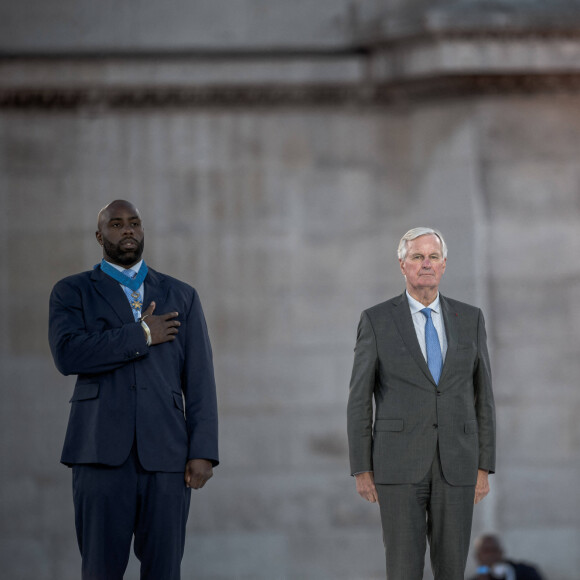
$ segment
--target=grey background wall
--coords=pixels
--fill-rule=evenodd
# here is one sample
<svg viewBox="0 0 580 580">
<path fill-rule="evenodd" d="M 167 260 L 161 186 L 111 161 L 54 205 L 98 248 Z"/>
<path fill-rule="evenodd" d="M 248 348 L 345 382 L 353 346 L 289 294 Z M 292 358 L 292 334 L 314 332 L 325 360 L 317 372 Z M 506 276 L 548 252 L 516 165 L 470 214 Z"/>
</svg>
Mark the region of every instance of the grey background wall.
<svg viewBox="0 0 580 580">
<path fill-rule="evenodd" d="M 546 12 L 543 3 L 443 3 L 427 10 L 421 3 L 367 2 L 268 3 L 238 2 L 153 3 L 57 3 L 58 11 L 32 1 L 0 7 L 0 257 L 1 505 L 0 558 L 6 578 L 64 580 L 80 577 L 67 468 L 58 464 L 74 379 L 56 373 L 46 344 L 48 295 L 53 283 L 65 275 L 89 268 L 100 259 L 94 233 L 97 210 L 115 197 L 131 199 L 142 211 L 146 229 L 146 259 L 152 266 L 192 283 L 200 292 L 213 342 L 220 403 L 222 464 L 207 487 L 193 497 L 183 569 L 185 579 L 368 579 L 385 577 L 377 508 L 359 500 L 348 472 L 344 413 L 359 311 L 404 290 L 394 250 L 401 235 L 414 225 L 434 225 L 445 233 L 451 252 L 442 292 L 483 307 L 487 322 L 498 410 L 499 463 L 491 495 L 476 510 L 474 533 L 498 531 L 512 557 L 535 561 L 552 580 L 574 580 L 580 565 L 580 469 L 579 316 L 577 312 L 580 197 L 580 85 L 576 70 L 580 45 L 574 26 L 574 2 L 561 3 Z M 127 579 L 138 578 L 138 564 L 132 559 Z"/>
</svg>

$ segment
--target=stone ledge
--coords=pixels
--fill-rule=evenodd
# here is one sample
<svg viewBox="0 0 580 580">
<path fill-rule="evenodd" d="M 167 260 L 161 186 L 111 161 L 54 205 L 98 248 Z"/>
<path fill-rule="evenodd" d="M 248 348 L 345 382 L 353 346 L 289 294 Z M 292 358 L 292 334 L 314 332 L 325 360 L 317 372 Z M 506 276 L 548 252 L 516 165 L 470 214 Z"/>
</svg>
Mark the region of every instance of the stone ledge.
<svg viewBox="0 0 580 580">
<path fill-rule="evenodd" d="M 521 35 L 507 34 L 469 34 L 452 31 L 444 34 L 431 34 L 334 53 L 257 53 L 237 55 L 167 54 L 140 56 L 105 55 L 44 57 L 16 56 L 0 58 L 0 107 L 15 109 L 119 109 L 149 107 L 316 106 L 382 105 L 417 100 L 497 94 L 578 93 L 580 89 L 580 32 L 542 37 L 530 32 Z"/>
<path fill-rule="evenodd" d="M 451 35 L 441 37 L 433 36 L 403 41 L 376 49 L 370 58 L 371 63 L 371 76 L 376 81 L 400 78 L 413 78 L 429 75 L 505 73 L 540 73 L 544 74 L 580 71 L 580 38 L 575 37 L 564 38 L 560 36 L 542 38 L 534 35 L 519 38 L 512 36 L 495 37 L 491 35 Z"/>
<path fill-rule="evenodd" d="M 264 51 L 260 53 L 176 53 L 172 54 L 154 53 L 143 55 L 130 55 L 116 54 L 90 55 L 0 56 L 0 87 L 50 86 L 54 85 L 62 88 L 83 85 L 116 86 L 126 87 L 143 85 L 197 87 L 208 85 L 215 86 L 239 85 L 248 87 L 264 84 L 315 84 L 357 82 L 363 77 L 366 61 L 354 51 L 346 53 L 323 52 L 299 53 L 288 52 L 279 54 Z"/>
</svg>

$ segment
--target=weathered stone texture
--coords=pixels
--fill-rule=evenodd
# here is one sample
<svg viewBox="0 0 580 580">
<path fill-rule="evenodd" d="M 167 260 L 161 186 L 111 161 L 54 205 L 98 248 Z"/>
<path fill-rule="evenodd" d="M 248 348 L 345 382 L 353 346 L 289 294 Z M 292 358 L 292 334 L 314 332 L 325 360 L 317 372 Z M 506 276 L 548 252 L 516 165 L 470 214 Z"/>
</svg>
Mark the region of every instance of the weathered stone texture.
<svg viewBox="0 0 580 580">
<path fill-rule="evenodd" d="M 500 454 L 499 458 L 497 527 L 504 531 L 509 552 L 540 563 L 548 577 L 571 578 L 575 576 L 575 550 L 567 551 L 577 536 L 579 495 L 573 483 L 578 476 L 580 430 L 578 426 L 578 315 L 575 307 L 579 277 L 569 261 L 580 249 L 580 237 L 577 226 L 580 216 L 578 171 L 577 167 L 579 118 L 575 111 L 577 99 L 560 98 L 553 101 L 534 99 L 491 104 L 482 116 L 481 133 L 484 150 L 485 181 L 483 190 L 490 219 L 489 267 L 490 323 L 494 345 L 495 381 L 498 409 Z"/>
<path fill-rule="evenodd" d="M 46 341 L 47 298 L 50 287 L 60 277 L 92 266 L 100 257 L 93 235 L 96 211 L 113 197 L 128 197 L 136 202 L 145 217 L 147 259 L 151 265 L 193 283 L 200 291 L 213 340 L 221 411 L 222 465 L 204 493 L 195 495 L 189 528 L 196 557 L 183 564 L 202 578 L 234 577 L 238 567 L 248 577 L 379 578 L 384 567 L 377 510 L 357 499 L 348 470 L 344 416 L 356 326 L 362 309 L 403 290 L 395 254 L 398 238 L 409 226 L 431 222 L 445 230 L 453 253 L 446 281 L 450 293 L 469 301 L 475 291 L 471 216 L 476 192 L 472 156 L 474 125 L 469 121 L 465 107 L 437 107 L 433 111 L 399 112 L 291 111 L 246 113 L 138 113 L 90 115 L 6 115 L 1 122 L 3 147 L 12 151 L 3 179 L 11 186 L 3 196 L 2 241 L 7 248 L 2 313 L 10 323 L 3 326 L 3 384 L 9 385 L 2 426 L 7 434 L 19 431 L 21 425 L 37 425 L 19 437 L 4 438 L 3 451 L 10 467 L 4 492 L 8 517 L 15 522 L 10 534 L 40 553 L 28 561 L 32 569 L 52 554 L 51 578 L 76 577 L 69 472 L 57 464 L 72 380 L 59 377 L 50 362 Z M 256 572 L 255 555 L 271 549 Z M 221 542 L 221 558 L 216 561 L 213 539 Z M 444 128 L 443 146 L 437 147 L 437 128 Z M 47 501 L 49 491 L 58 492 L 58 500 Z"/>
<path fill-rule="evenodd" d="M 30 51 L 97 50 L 147 50 L 192 48 L 197 49 L 217 48 L 224 49 L 282 46 L 299 47 L 309 43 L 331 47 L 343 41 L 350 31 L 347 0 L 320 0 L 315 4 L 302 0 L 289 4 L 278 2 L 269 3 L 262 0 L 238 0 L 234 3 L 222 0 L 171 1 L 163 4 L 149 1 L 132 0 L 121 5 L 110 0 L 97 5 L 85 0 L 70 5 L 65 1 L 49 10 L 33 0 L 24 0 L 17 10 L 6 3 L 1 9 L 1 49 Z"/>
</svg>

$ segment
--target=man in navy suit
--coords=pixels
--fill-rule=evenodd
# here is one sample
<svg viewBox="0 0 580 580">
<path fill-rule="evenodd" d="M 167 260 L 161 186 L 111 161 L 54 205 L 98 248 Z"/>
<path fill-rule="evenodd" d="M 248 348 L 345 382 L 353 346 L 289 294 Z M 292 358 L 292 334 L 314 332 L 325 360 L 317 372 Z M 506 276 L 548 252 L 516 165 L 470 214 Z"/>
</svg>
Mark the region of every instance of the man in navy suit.
<svg viewBox="0 0 580 580">
<path fill-rule="evenodd" d="M 92 270 L 65 278 L 56 284 L 50 298 L 49 342 L 55 363 L 60 373 L 77 375 L 61 462 L 73 468 L 73 495 L 77 536 L 82 559 L 82 580 L 122 580 L 134 538 L 134 552 L 141 562 L 141 578 L 152 580 L 179 580 L 191 489 L 201 489 L 212 475 L 212 468 L 218 464 L 216 393 L 210 342 L 199 298 L 193 287 L 147 267 L 143 259 L 144 235 L 140 214 L 130 202 L 116 199 L 99 213 L 96 237 L 103 250 L 103 261 Z"/>
</svg>

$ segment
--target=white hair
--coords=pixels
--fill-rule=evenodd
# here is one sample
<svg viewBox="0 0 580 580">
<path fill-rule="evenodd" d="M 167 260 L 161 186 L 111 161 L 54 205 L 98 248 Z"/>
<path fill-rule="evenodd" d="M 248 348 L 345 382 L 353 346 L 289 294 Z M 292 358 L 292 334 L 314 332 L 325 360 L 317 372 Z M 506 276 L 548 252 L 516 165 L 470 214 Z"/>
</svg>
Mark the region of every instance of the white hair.
<svg viewBox="0 0 580 580">
<path fill-rule="evenodd" d="M 441 233 L 436 229 L 424 227 L 418 227 L 410 230 L 402 237 L 399 243 L 397 252 L 398 258 L 402 261 L 406 260 L 408 242 L 424 235 L 436 235 L 440 241 L 443 259 L 447 259 L 447 246 Z"/>
</svg>

